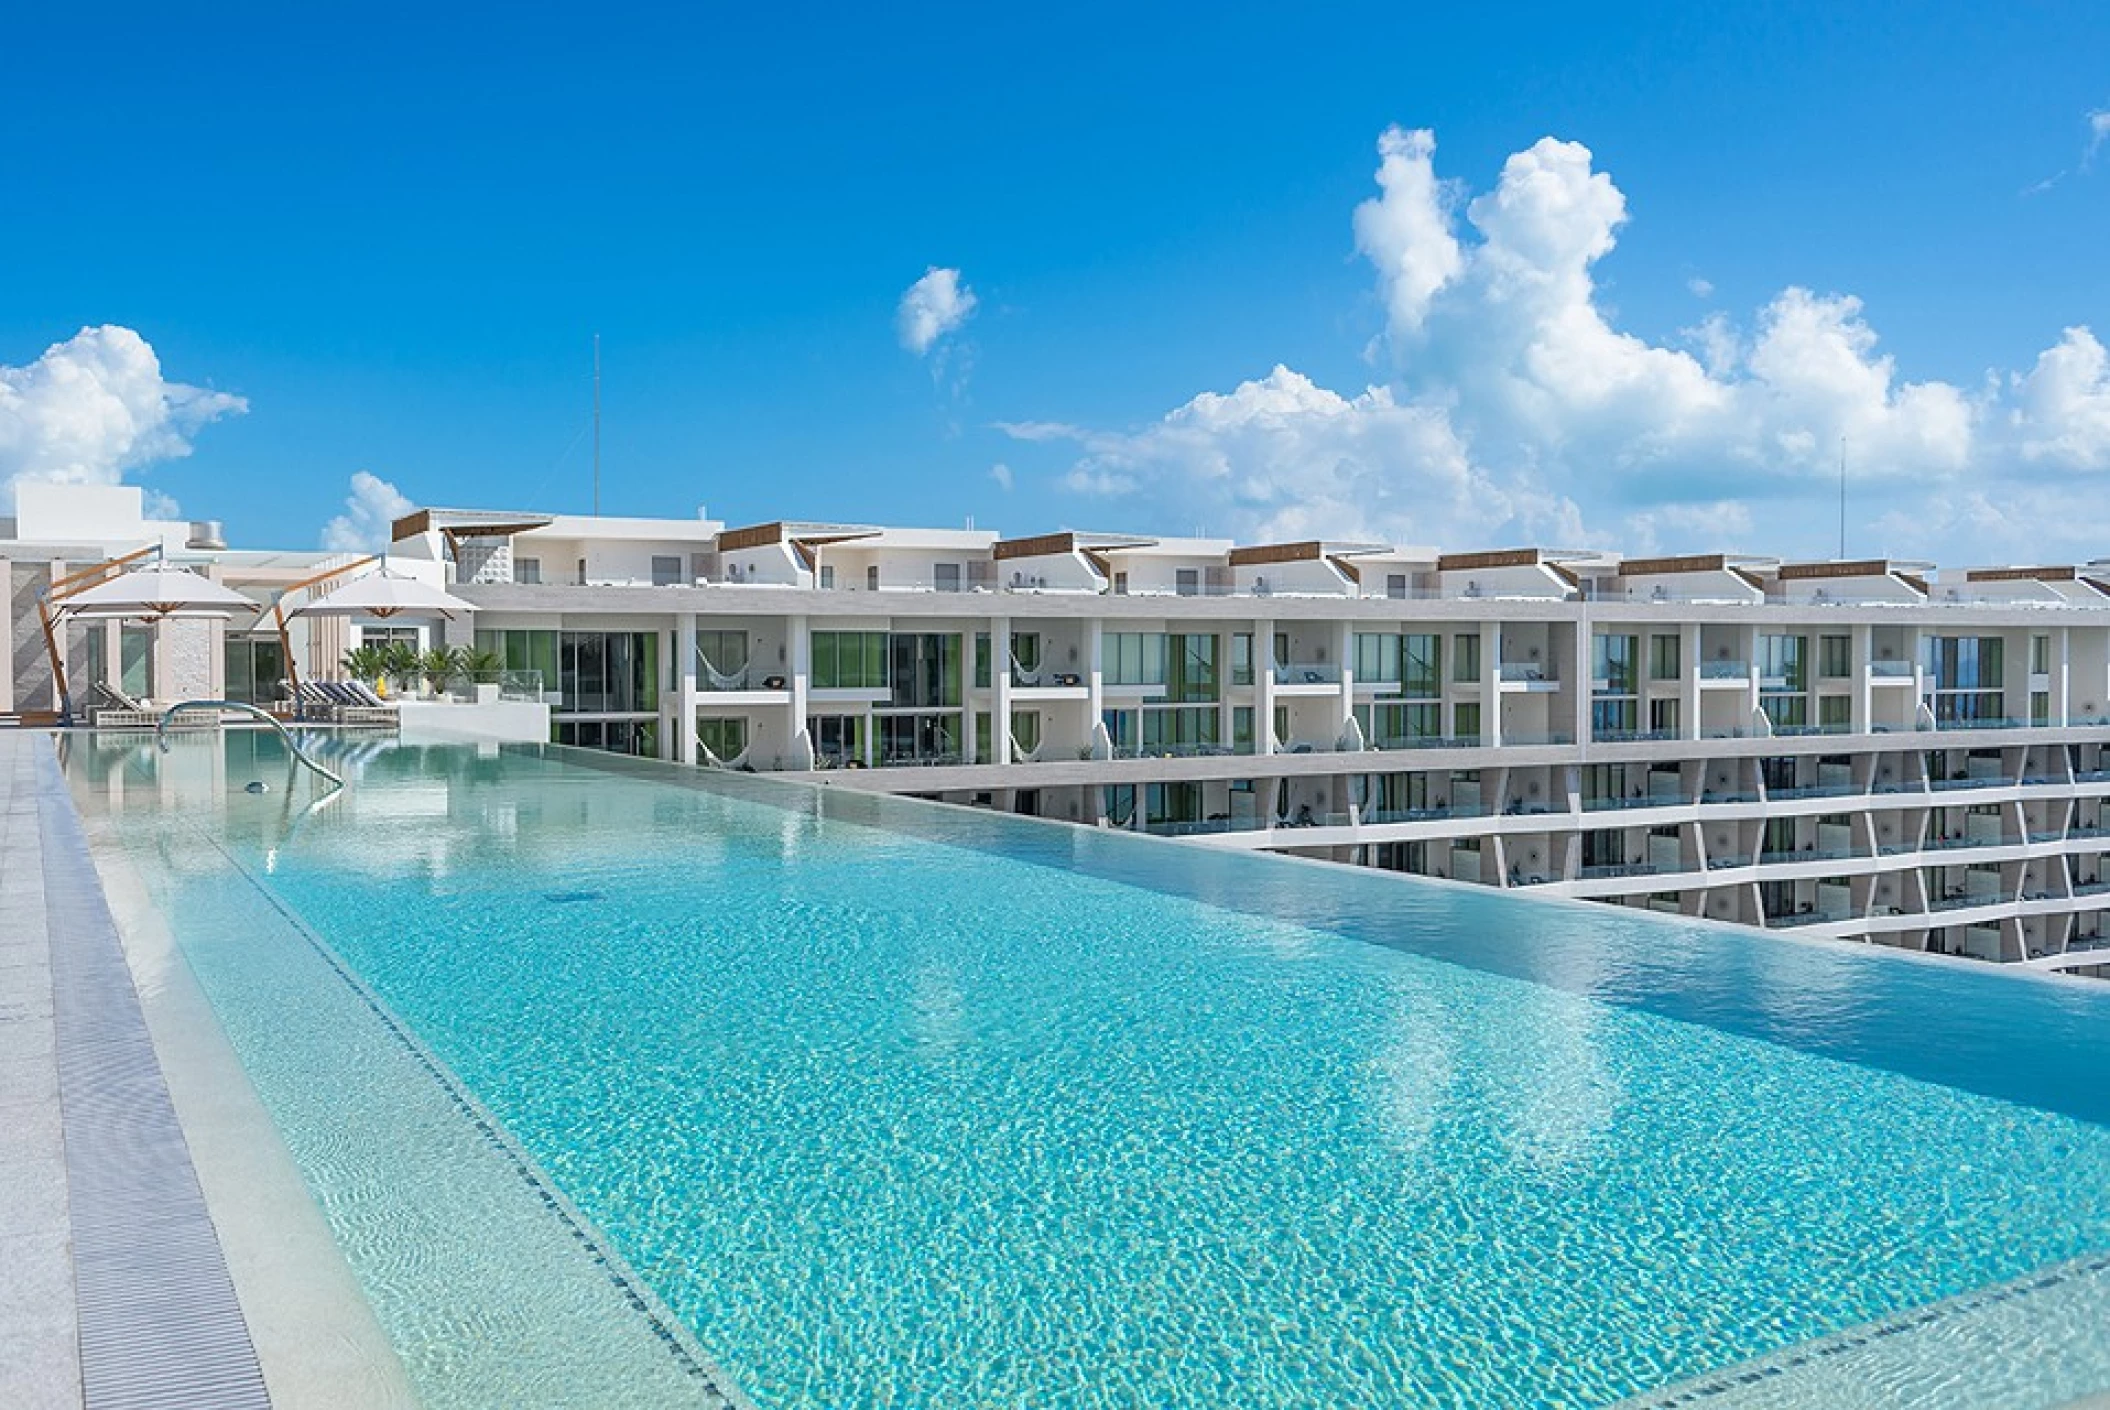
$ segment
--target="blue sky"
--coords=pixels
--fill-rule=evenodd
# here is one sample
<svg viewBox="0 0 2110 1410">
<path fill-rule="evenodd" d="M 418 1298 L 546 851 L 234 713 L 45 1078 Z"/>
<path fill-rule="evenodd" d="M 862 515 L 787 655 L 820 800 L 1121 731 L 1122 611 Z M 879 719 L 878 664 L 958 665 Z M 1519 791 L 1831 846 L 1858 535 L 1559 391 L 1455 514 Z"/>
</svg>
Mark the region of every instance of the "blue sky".
<svg viewBox="0 0 2110 1410">
<path fill-rule="evenodd" d="M 0 54 L 12 132 L 0 206 L 0 472 L 136 479 L 253 544 L 312 545 L 363 470 L 416 502 L 582 510 L 589 500 L 590 339 L 604 343 L 604 511 L 981 524 L 1023 534 L 1063 525 L 1235 534 L 1371 534 L 1459 547 L 1538 540 L 1813 553 L 1834 549 L 1837 443 L 1855 475 L 1854 551 L 2110 554 L 2093 502 L 2110 466 L 2110 269 L 2110 144 L 2090 158 L 2110 102 L 2110 10 L 2096 4 L 1515 8 L 1442 15 L 1400 5 L 1341 9 L 1072 7 L 1028 17 L 957 11 L 427 9 L 18 12 Z M 929 268 L 956 270 L 974 308 L 922 354 L 902 345 L 896 307 Z M 76 349 L 87 376 L 59 377 L 45 350 L 103 324 L 136 331 L 174 392 L 162 393 L 130 344 Z M 1397 125 L 1391 181 L 1381 185 L 1379 141 Z"/>
</svg>

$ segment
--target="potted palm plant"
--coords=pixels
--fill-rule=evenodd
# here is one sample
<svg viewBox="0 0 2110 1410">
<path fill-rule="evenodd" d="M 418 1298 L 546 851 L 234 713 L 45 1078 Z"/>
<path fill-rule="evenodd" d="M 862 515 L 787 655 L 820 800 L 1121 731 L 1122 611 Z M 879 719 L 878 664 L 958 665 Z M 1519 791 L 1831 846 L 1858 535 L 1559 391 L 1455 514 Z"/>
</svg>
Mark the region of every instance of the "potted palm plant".
<svg viewBox="0 0 2110 1410">
<path fill-rule="evenodd" d="M 406 642 L 391 642 L 382 648 L 385 674 L 390 687 L 401 694 L 415 691 L 415 684 L 421 673 L 421 656 L 416 647 Z"/>
<path fill-rule="evenodd" d="M 459 673 L 471 684 L 474 697 L 478 703 L 494 703 L 500 696 L 500 679 L 505 669 L 503 656 L 498 652 L 483 648 L 463 648 L 459 652 Z"/>
<path fill-rule="evenodd" d="M 378 691 L 384 689 L 389 667 L 386 650 L 377 644 L 363 644 L 344 653 L 340 665 L 348 677 L 371 685 Z"/>
<path fill-rule="evenodd" d="M 418 656 L 417 672 L 424 682 L 427 694 L 436 696 L 444 693 L 450 681 L 462 672 L 462 655 L 456 649 L 436 645 Z"/>
</svg>

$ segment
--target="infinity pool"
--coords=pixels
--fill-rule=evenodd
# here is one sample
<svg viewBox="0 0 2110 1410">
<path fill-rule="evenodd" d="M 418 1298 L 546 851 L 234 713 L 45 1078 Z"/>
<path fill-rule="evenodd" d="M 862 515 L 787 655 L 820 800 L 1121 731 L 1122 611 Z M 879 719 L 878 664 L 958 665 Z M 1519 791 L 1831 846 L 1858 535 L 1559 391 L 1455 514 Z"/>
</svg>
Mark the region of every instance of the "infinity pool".
<svg viewBox="0 0 2110 1410">
<path fill-rule="evenodd" d="M 133 870 L 167 920 L 426 1399 L 439 1405 L 594 1399 L 595 1376 L 615 1377 L 631 1404 L 709 1396 L 713 1377 L 760 1406 L 1601 1405 L 2110 1248 L 2110 991 L 1479 890 L 556 750 L 336 746 L 352 786 L 320 809 L 271 737 L 239 733 L 151 746 L 76 740 L 66 765 L 99 854 Z M 586 1279 L 574 1308 L 523 1258 L 568 1203 L 590 1228 L 549 1242 L 552 1263 L 600 1247 L 645 1286 L 603 1311 Z M 510 1213 L 521 1179 L 476 1184 L 473 1159 L 434 1153 L 486 1115 L 557 1200 Z M 425 1120 L 402 1117 L 436 1083 L 463 1097 Z M 2095 1384 L 2044 1384 L 2040 1400 L 2110 1387 L 2110 1346 Z M 2004 1368 L 2017 1403 L 2031 1403 L 2028 1365 Z M 679 1323 L 624 1343 L 623 1319 Z M 541 1298 L 562 1336 L 532 1325 Z"/>
</svg>

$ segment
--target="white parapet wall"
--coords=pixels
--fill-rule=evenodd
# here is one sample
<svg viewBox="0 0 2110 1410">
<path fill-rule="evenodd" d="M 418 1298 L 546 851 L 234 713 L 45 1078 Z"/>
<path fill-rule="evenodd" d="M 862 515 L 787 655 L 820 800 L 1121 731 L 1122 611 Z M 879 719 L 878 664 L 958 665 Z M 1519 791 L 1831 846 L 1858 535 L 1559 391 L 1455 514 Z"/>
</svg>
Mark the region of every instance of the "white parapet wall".
<svg viewBox="0 0 2110 1410">
<path fill-rule="evenodd" d="M 526 701 L 498 700 L 471 703 L 405 700 L 398 703 L 401 738 L 407 742 L 467 742 L 546 743 L 550 740 L 550 710 L 547 704 Z"/>
</svg>

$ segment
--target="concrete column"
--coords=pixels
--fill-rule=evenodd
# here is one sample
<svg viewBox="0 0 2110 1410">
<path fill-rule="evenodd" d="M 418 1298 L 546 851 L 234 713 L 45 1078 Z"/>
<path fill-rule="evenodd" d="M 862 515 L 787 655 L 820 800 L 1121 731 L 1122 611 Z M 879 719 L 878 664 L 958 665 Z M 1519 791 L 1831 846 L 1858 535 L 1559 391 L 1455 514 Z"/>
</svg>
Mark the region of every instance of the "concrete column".
<svg viewBox="0 0 2110 1410">
<path fill-rule="evenodd" d="M 1273 622 L 1263 618 L 1254 622 L 1254 664 L 1256 687 L 1255 755 L 1270 755 L 1276 752 L 1273 730 L 1276 679 L 1274 672 L 1273 643 Z"/>
<path fill-rule="evenodd" d="M 1755 719 L 1755 713 L 1760 706 L 1761 682 L 1761 668 L 1758 659 L 1758 642 L 1759 632 L 1756 626 L 1744 626 L 1739 629 L 1742 654 L 1747 666 L 1747 679 L 1743 693 L 1743 707 L 1737 728 L 1748 728 Z"/>
<path fill-rule="evenodd" d="M 1086 624 L 1084 643 L 1086 669 L 1084 675 L 1088 691 L 1087 743 L 1090 742 L 1092 730 L 1098 726 L 1104 709 L 1103 638 L 1103 620 L 1095 618 Z"/>
<path fill-rule="evenodd" d="M 1579 746 L 1591 742 L 1591 715 L 1594 687 L 1594 631 L 1592 621 L 1586 608 L 1573 623 L 1553 623 L 1549 630 L 1549 655 L 1551 641 L 1565 628 L 1571 635 L 1569 654 L 1572 678 L 1570 734 Z M 1555 728 L 1549 718 L 1549 729 Z"/>
<path fill-rule="evenodd" d="M 679 613 L 676 619 L 673 665 L 677 694 L 675 756 L 681 763 L 693 766 L 700 760 L 697 734 L 698 694 L 698 668 L 696 642 L 696 617 L 694 613 Z"/>
<path fill-rule="evenodd" d="M 991 757 L 995 764 L 1013 763 L 1013 741 L 1011 727 L 1013 680 L 1012 675 L 1011 620 L 1004 616 L 993 619 L 990 624 L 991 679 L 993 694 L 991 728 L 994 735 Z M 1098 689 L 1098 640 L 1096 630 L 1092 637 L 1093 689 Z"/>
<path fill-rule="evenodd" d="M 1335 723 L 1334 734 L 1336 738 L 1344 731 L 1354 708 L 1354 622 L 1345 620 L 1335 625 L 1334 639 L 1341 677 L 1338 701 L 1338 718 Z M 1439 679 L 1439 699 L 1441 690 Z"/>
<path fill-rule="evenodd" d="M 795 614 L 785 619 L 785 630 L 787 634 L 787 683 L 790 689 L 790 719 L 784 737 L 787 749 L 806 726 L 811 672 L 811 641 L 807 617 L 803 614 Z"/>
<path fill-rule="evenodd" d="M 1700 739 L 1702 706 L 1701 673 L 1703 666 L 1701 625 L 1695 621 L 1680 624 L 1680 739 L 1691 741 Z"/>
<path fill-rule="evenodd" d="M 2050 653 L 2050 724 L 2065 727 L 2072 714 L 2070 699 L 2070 628 L 2058 627 L 2051 632 Z"/>
<path fill-rule="evenodd" d="M 1488 747 L 1500 746 L 1503 738 L 1502 714 L 1504 703 L 1500 685 L 1501 639 L 1500 622 L 1489 620 L 1477 624 L 1480 653 L 1480 670 L 1479 674 L 1481 701 L 1482 741 Z"/>
<path fill-rule="evenodd" d="M 1855 734 L 1868 734 L 1872 730 L 1874 693 L 1872 664 L 1873 658 L 1873 629 L 1871 624 L 1861 623 L 1851 627 L 1851 663 L 1855 685 L 1852 705 L 1851 728 Z"/>
</svg>

